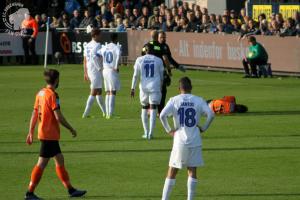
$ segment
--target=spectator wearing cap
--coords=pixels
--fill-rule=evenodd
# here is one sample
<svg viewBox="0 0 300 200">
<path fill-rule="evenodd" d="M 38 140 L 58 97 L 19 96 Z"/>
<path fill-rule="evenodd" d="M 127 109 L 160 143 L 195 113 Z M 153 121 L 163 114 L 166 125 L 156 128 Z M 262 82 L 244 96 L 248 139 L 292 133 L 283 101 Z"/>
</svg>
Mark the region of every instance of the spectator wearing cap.
<svg viewBox="0 0 300 200">
<path fill-rule="evenodd" d="M 153 15 L 150 16 L 148 20 L 148 27 L 151 27 L 154 23 L 155 25 L 155 17 L 158 17 L 159 15 L 159 8 L 158 7 L 154 7 L 153 10 Z M 158 22 L 158 19 L 157 20 Z"/>
<path fill-rule="evenodd" d="M 81 22 L 79 26 L 79 28 L 85 28 L 90 25 L 95 26 L 95 22 L 94 17 L 91 16 L 89 10 L 85 10 L 84 13 L 84 17 Z"/>
<path fill-rule="evenodd" d="M 70 28 L 73 29 L 78 28 L 81 22 L 81 19 L 80 14 L 78 10 L 74 10 L 73 12 L 73 16 L 70 21 Z"/>
</svg>

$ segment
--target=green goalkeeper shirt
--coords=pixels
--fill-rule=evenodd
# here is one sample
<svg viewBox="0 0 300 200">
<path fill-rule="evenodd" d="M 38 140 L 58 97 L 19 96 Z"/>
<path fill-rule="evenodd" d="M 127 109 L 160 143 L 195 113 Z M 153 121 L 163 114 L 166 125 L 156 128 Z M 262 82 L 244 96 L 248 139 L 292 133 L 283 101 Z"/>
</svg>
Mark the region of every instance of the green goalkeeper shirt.
<svg viewBox="0 0 300 200">
<path fill-rule="evenodd" d="M 256 43 L 256 44 L 249 47 L 249 55 L 247 57 L 248 60 L 260 59 L 266 61 L 268 60 L 268 55 L 265 49 L 260 43 Z"/>
</svg>

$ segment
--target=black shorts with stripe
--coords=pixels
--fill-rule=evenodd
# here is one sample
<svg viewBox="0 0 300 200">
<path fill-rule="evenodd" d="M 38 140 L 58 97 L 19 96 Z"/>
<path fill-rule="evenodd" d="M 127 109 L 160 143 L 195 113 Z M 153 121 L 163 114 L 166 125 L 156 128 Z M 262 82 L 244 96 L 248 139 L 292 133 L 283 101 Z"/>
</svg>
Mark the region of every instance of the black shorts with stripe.
<svg viewBox="0 0 300 200">
<path fill-rule="evenodd" d="M 41 140 L 40 155 L 40 157 L 47 158 L 51 158 L 55 156 L 60 153 L 61 153 L 61 150 L 59 145 L 59 141 L 49 140 Z"/>
</svg>

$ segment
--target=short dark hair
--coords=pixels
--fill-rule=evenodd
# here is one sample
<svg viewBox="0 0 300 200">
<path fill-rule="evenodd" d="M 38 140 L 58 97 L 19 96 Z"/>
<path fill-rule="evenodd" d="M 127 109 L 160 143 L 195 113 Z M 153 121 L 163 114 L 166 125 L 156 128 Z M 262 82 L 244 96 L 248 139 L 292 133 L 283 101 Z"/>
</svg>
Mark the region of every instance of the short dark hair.
<svg viewBox="0 0 300 200">
<path fill-rule="evenodd" d="M 250 36 L 249 38 L 248 36 L 248 41 L 252 43 L 256 43 L 256 38 L 254 36 Z"/>
<path fill-rule="evenodd" d="M 91 37 L 93 38 L 100 34 L 102 32 L 98 29 L 93 29 L 91 32 Z"/>
<path fill-rule="evenodd" d="M 111 37 L 111 41 L 116 42 L 118 39 L 118 34 L 116 33 L 112 33 L 110 37 Z"/>
<path fill-rule="evenodd" d="M 240 104 L 236 104 L 235 108 L 235 112 L 238 113 L 246 113 L 248 111 L 248 107 L 244 105 Z"/>
<path fill-rule="evenodd" d="M 46 69 L 43 74 L 44 76 L 44 78 L 47 84 L 53 85 L 55 82 L 59 77 L 59 72 L 57 70 L 53 69 Z"/>
<path fill-rule="evenodd" d="M 188 77 L 184 77 L 179 80 L 179 84 L 180 88 L 184 90 L 185 91 L 191 91 L 192 89 L 192 85 L 191 81 Z"/>
</svg>

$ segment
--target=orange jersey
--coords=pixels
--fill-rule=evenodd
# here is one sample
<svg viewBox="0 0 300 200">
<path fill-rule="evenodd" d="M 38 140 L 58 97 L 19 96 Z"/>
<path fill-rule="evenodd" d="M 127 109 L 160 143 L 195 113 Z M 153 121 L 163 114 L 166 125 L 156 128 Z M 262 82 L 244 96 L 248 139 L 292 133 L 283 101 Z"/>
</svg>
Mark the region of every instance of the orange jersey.
<svg viewBox="0 0 300 200">
<path fill-rule="evenodd" d="M 40 90 L 36 96 L 34 107 L 35 110 L 38 111 L 38 118 L 39 122 L 38 133 L 38 139 L 41 140 L 59 140 L 60 138 L 60 131 L 59 124 L 55 117 L 54 112 L 54 110 L 59 109 L 60 109 L 60 104 L 58 95 L 55 91 L 50 88 L 44 88 Z"/>
<path fill-rule="evenodd" d="M 236 102 L 235 101 L 235 97 L 233 96 L 226 96 L 221 99 L 213 100 L 209 103 L 209 106 L 214 113 L 221 114 L 226 114 L 233 113 L 235 109 Z"/>
<path fill-rule="evenodd" d="M 25 30 L 26 30 L 26 32 L 33 36 L 35 38 L 37 37 L 38 31 L 38 26 L 36 21 L 31 16 L 30 19 L 26 20 L 27 19 L 24 19 L 21 25 L 21 28 Z"/>
</svg>

